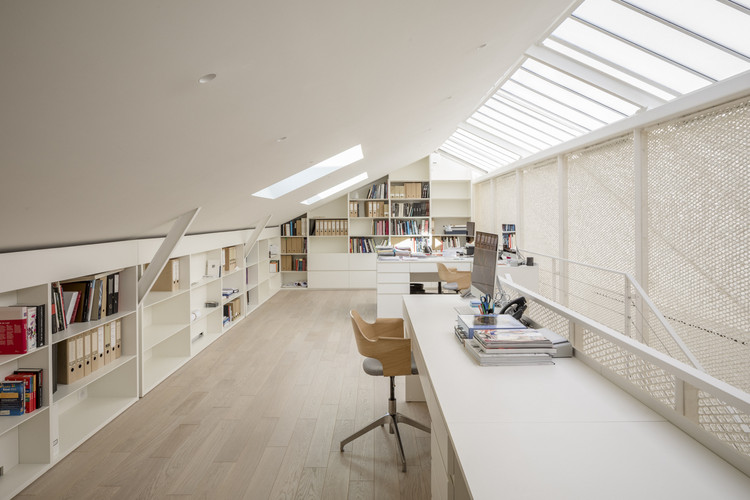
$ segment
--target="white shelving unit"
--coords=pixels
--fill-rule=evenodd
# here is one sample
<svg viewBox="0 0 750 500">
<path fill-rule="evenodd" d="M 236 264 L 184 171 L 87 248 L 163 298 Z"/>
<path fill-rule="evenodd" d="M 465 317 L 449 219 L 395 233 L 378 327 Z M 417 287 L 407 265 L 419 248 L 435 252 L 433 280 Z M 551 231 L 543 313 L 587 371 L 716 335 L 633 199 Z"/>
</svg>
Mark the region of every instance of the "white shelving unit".
<svg viewBox="0 0 750 500">
<path fill-rule="evenodd" d="M 222 302 L 221 287 L 229 282 L 241 291 L 236 294 L 243 306 L 236 323 L 274 294 L 280 287 L 279 273 L 268 273 L 268 249 L 279 247 L 278 228 L 266 228 L 245 260 L 243 246 L 251 231 L 238 231 L 184 237 L 173 252 L 180 263 L 180 289 L 175 291 L 153 291 L 148 293 L 141 304 L 137 304 L 137 283 L 144 265 L 150 261 L 162 242 L 162 238 L 0 254 L 0 306 L 20 304 L 46 304 L 47 344 L 24 354 L 0 356 L 0 374 L 2 378 L 20 368 L 42 368 L 44 372 L 42 407 L 27 415 L 0 417 L 0 499 L 11 498 L 94 434 L 224 333 L 221 321 L 221 307 L 205 307 L 206 302 Z M 119 312 L 96 321 L 72 323 L 64 330 L 51 335 L 51 283 L 80 278 L 108 271 L 119 272 Z M 52 392 L 52 360 L 64 341 L 116 321 L 120 322 L 122 355 L 73 383 L 60 385 Z M 206 277 L 207 262 L 220 259 L 221 249 L 235 245 L 238 257 L 237 270 L 220 277 Z M 191 312 L 199 311 L 199 317 L 191 318 Z M 266 268 L 262 279 L 260 270 Z"/>
</svg>

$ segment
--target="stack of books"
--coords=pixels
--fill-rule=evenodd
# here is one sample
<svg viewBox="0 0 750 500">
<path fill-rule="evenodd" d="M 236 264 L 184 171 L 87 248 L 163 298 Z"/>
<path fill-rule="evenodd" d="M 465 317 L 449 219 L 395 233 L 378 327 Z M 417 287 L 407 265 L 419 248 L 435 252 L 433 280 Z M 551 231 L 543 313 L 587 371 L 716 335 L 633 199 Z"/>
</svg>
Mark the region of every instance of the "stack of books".
<svg viewBox="0 0 750 500">
<path fill-rule="evenodd" d="M 552 357 L 556 350 L 552 342 L 542 334 L 533 329 L 506 330 L 498 329 L 476 329 L 473 333 L 473 338 L 464 342 L 465 348 L 480 365 L 489 366 L 529 364 L 553 364 Z"/>
<path fill-rule="evenodd" d="M 524 324 L 509 315 L 475 315 L 462 314 L 460 310 L 455 331 L 457 337 L 467 351 L 480 365 L 487 366 L 530 364 L 553 364 L 552 357 L 556 352 L 555 345 L 543 333 L 533 329 L 526 328 Z"/>
</svg>

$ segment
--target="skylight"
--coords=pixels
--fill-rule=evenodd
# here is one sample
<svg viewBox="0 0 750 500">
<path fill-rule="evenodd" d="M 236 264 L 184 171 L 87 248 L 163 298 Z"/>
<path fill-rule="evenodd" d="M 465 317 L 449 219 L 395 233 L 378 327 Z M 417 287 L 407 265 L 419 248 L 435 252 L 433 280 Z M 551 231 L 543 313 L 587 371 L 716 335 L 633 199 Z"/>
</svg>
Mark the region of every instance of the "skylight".
<svg viewBox="0 0 750 500">
<path fill-rule="evenodd" d="M 253 194 L 253 196 L 271 199 L 276 199 L 325 176 L 339 169 L 347 166 L 363 158 L 363 154 L 361 145 L 357 145 L 297 173 Z"/>
<path fill-rule="evenodd" d="M 485 172 L 489 172 L 525 157 L 625 118 L 645 109 L 651 109 L 682 95 L 750 70 L 750 0 L 586 0 L 545 39 L 529 48 L 520 64 L 500 85 L 496 92 L 439 147 L 441 152 Z"/>
<path fill-rule="evenodd" d="M 329 197 L 354 185 L 368 178 L 368 174 L 365 172 L 360 174 L 334 186 L 325 190 L 318 194 L 301 202 L 303 204 L 309 205 Z"/>
</svg>

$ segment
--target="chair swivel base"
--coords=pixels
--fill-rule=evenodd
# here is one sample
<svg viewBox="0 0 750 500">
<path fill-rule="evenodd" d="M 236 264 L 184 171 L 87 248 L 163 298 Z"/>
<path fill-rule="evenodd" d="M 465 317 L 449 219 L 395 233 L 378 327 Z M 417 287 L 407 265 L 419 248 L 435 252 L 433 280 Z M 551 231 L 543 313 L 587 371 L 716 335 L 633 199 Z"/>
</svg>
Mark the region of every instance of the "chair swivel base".
<svg viewBox="0 0 750 500">
<path fill-rule="evenodd" d="M 398 425 L 400 423 L 406 424 L 430 434 L 430 428 L 396 411 L 396 401 L 393 395 L 393 387 L 391 397 L 388 401 L 389 405 L 389 412 L 348 437 L 341 441 L 339 450 L 343 453 L 345 445 L 370 431 L 387 423 L 389 424 L 389 430 L 391 434 L 395 433 L 398 446 L 399 456 L 402 467 L 402 472 L 406 472 L 406 461 Z M 391 381 L 393 385 L 393 378 L 391 376 Z"/>
</svg>

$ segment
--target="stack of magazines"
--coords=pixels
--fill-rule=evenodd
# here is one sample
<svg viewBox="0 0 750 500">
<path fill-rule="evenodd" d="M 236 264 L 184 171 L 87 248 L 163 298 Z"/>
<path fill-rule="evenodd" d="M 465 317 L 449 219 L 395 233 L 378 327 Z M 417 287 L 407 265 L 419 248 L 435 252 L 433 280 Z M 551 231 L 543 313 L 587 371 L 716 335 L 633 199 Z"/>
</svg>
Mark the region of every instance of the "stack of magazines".
<svg viewBox="0 0 750 500">
<path fill-rule="evenodd" d="M 495 329 L 487 330 L 476 329 L 473 333 L 473 338 L 465 340 L 464 345 L 466 349 L 479 364 L 489 366 L 529 364 L 553 364 L 552 357 L 556 350 L 551 341 L 534 329 L 502 330 Z"/>
</svg>

